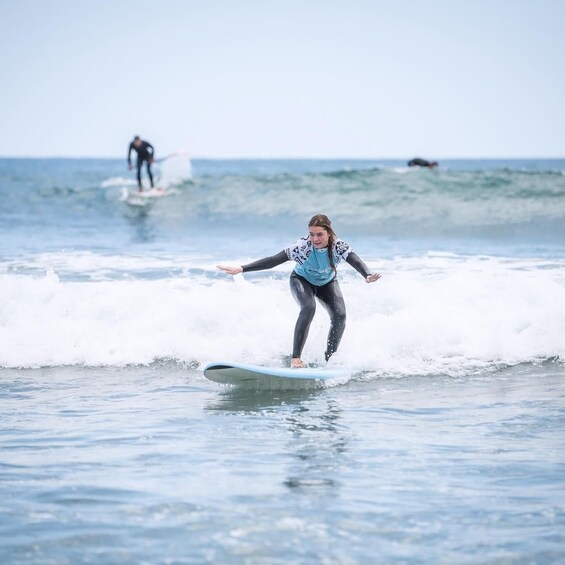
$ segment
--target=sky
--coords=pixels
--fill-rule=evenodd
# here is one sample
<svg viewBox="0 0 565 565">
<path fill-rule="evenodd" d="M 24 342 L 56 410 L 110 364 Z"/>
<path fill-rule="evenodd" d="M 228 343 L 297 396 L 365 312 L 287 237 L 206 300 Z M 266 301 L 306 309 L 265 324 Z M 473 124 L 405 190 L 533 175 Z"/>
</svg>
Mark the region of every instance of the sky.
<svg viewBox="0 0 565 565">
<path fill-rule="evenodd" d="M 283 0 L 0 0 L 0 157 L 124 157 L 134 134 L 154 144 L 158 156 L 185 149 L 194 158 L 484 158 L 564 157 L 565 151 L 565 2 L 559 0 Z"/>
</svg>

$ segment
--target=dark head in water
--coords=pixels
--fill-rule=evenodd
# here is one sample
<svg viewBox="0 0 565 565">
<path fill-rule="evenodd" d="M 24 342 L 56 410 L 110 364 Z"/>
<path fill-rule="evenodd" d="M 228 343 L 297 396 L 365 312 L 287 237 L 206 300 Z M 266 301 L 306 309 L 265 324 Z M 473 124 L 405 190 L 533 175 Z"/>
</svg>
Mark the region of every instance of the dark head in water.
<svg viewBox="0 0 565 565">
<path fill-rule="evenodd" d="M 436 161 L 430 161 L 420 158 L 415 158 L 408 161 L 408 166 L 411 167 L 417 166 L 419 167 L 434 168 L 438 166 L 438 162 Z"/>
</svg>

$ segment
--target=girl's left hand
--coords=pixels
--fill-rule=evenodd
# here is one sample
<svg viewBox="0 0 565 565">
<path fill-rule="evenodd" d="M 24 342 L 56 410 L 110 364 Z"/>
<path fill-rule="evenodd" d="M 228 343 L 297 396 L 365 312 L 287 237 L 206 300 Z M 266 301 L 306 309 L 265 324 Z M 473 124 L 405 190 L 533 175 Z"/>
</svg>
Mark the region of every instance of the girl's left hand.
<svg viewBox="0 0 565 565">
<path fill-rule="evenodd" d="M 369 283 L 375 282 L 381 278 L 381 275 L 379 274 L 371 274 L 366 277 L 366 282 Z"/>
</svg>

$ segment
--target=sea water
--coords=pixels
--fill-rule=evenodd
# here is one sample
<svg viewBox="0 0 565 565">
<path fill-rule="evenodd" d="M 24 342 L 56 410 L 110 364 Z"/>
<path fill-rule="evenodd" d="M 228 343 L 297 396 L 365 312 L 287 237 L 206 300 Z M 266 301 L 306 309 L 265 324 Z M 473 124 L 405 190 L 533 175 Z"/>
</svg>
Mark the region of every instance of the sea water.
<svg viewBox="0 0 565 565">
<path fill-rule="evenodd" d="M 410 169 L 400 160 L 193 160 L 178 155 L 155 168 L 167 195 L 133 206 L 122 197 L 137 184 L 120 159 L 0 159 L 0 561 L 7 563 L 560 563 L 565 555 L 565 160 L 443 161 L 437 170 Z M 238 265 L 279 251 L 307 232 L 308 218 L 319 212 L 329 215 L 337 231 L 382 279 L 369 286 L 349 265 L 339 265 L 339 278 L 348 310 L 347 328 L 339 351 L 329 363 L 351 370 L 350 380 L 316 391 L 238 391 L 205 380 L 201 367 L 212 361 L 288 365 L 297 309 L 288 290 L 289 262 L 269 271 L 231 277 L 215 269 L 218 263 Z M 312 325 L 303 359 L 321 366 L 329 320 L 321 307 Z"/>
</svg>

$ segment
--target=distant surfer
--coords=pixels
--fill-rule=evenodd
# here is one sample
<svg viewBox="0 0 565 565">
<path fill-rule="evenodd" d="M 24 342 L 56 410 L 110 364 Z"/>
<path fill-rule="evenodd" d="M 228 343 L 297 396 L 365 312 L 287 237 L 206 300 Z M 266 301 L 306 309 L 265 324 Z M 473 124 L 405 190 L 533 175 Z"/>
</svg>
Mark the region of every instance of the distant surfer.
<svg viewBox="0 0 565 565">
<path fill-rule="evenodd" d="M 146 168 L 150 181 L 151 186 L 153 189 L 153 178 L 151 170 L 151 166 L 154 160 L 154 148 L 149 142 L 142 140 L 139 136 L 135 136 L 132 142 L 130 143 L 128 153 L 128 169 L 132 171 L 131 156 L 132 149 L 137 153 L 137 163 L 136 161 L 137 172 L 138 190 L 141 191 L 143 190 L 141 179 L 141 169 L 144 162 L 146 163 Z"/>
<path fill-rule="evenodd" d="M 331 322 L 325 354 L 326 362 L 338 348 L 346 325 L 346 311 L 345 304 L 336 275 L 336 265 L 344 260 L 359 272 L 369 284 L 381 278 L 381 274 L 372 274 L 366 265 L 346 242 L 338 238 L 331 226 L 331 222 L 328 217 L 322 214 L 318 214 L 312 217 L 308 225 L 310 235 L 301 238 L 277 254 L 242 266 L 217 265 L 219 269 L 231 275 L 254 271 L 270 269 L 292 259 L 297 262 L 290 276 L 290 288 L 293 296 L 301 309 L 295 326 L 291 364 L 292 368 L 305 368 L 301 355 L 316 308 L 316 298 L 320 301 L 329 314 Z"/>
<path fill-rule="evenodd" d="M 429 168 L 434 168 L 438 166 L 438 162 L 436 161 L 429 161 L 425 159 L 419 158 L 415 158 L 413 159 L 412 159 L 407 163 L 409 167 L 415 167 L 413 166 Z"/>
</svg>

